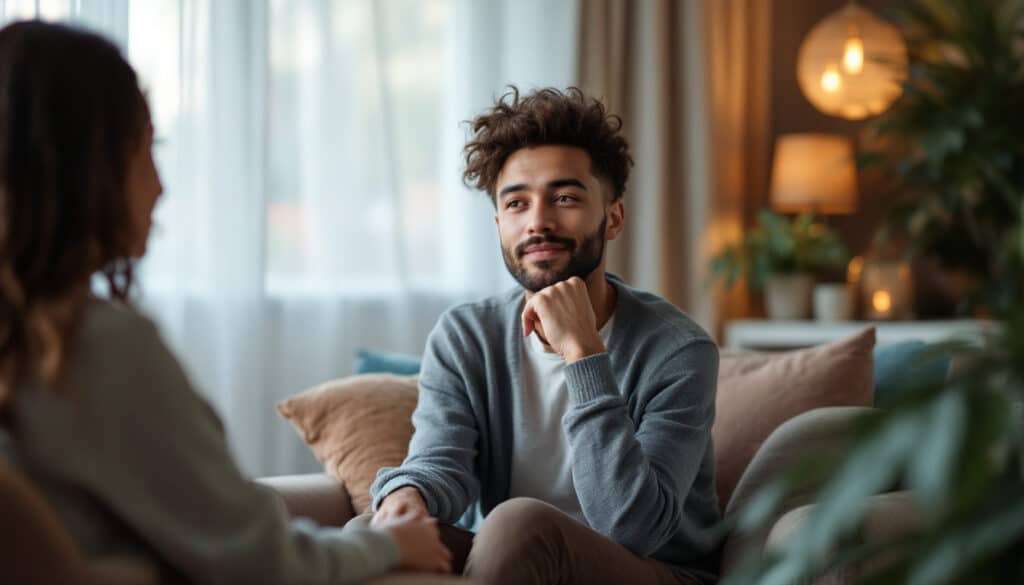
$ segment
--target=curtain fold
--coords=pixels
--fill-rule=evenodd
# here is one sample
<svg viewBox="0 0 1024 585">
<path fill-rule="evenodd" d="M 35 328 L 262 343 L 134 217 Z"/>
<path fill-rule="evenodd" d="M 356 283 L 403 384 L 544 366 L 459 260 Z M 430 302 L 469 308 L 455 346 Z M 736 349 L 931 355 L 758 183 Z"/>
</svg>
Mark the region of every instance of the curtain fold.
<svg viewBox="0 0 1024 585">
<path fill-rule="evenodd" d="M 636 162 L 627 191 L 627 230 L 609 249 L 609 268 L 641 287 L 656 291 L 694 317 L 712 333 L 718 333 L 725 318 L 746 312 L 745 298 L 709 292 L 706 286 L 706 260 L 724 243 L 743 233 L 767 188 L 770 4 L 761 0 L 589 0 L 580 4 L 577 77 L 582 89 L 604 100 L 613 112 L 620 115 Z"/>
<path fill-rule="evenodd" d="M 766 204 L 769 179 L 771 140 L 770 116 L 771 94 L 771 3 L 760 0 L 706 0 L 704 21 L 707 34 L 705 38 L 708 94 L 707 116 L 712 131 L 708 133 L 712 199 L 704 245 L 712 254 L 728 243 L 737 241 L 755 222 L 757 210 Z M 751 315 L 751 301 L 744 286 L 736 286 L 732 291 L 716 290 L 715 328 L 719 331 L 728 319 Z"/>
<path fill-rule="evenodd" d="M 688 180 L 689 167 L 687 123 L 688 97 L 687 83 L 690 79 L 686 57 L 693 41 L 682 33 L 688 22 L 688 11 L 684 3 L 673 0 L 646 0 L 635 2 L 620 0 L 589 0 L 580 4 L 578 59 L 578 77 L 581 88 L 589 94 L 602 99 L 612 112 L 620 116 L 635 162 L 626 194 L 626 230 L 608 249 L 609 269 L 620 274 L 635 285 L 655 291 L 686 311 L 693 311 L 695 281 L 699 280 L 691 255 L 696 235 L 686 227 L 690 201 L 697 196 Z"/>
</svg>

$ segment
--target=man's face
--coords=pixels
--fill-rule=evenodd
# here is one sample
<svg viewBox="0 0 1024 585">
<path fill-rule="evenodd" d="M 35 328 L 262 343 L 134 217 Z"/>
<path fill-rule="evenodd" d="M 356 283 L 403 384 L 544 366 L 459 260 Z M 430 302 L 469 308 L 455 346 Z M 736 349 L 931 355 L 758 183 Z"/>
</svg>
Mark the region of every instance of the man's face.
<svg viewBox="0 0 1024 585">
<path fill-rule="evenodd" d="M 606 204 L 605 187 L 592 173 L 590 156 L 583 149 L 567 146 L 547 145 L 518 150 L 507 159 L 498 177 L 496 185 L 496 218 L 504 261 L 510 273 L 525 289 L 534 292 L 575 276 L 585 279 L 596 269 L 603 266 L 603 254 L 606 240 L 616 237 L 622 226 L 622 200 Z"/>
</svg>

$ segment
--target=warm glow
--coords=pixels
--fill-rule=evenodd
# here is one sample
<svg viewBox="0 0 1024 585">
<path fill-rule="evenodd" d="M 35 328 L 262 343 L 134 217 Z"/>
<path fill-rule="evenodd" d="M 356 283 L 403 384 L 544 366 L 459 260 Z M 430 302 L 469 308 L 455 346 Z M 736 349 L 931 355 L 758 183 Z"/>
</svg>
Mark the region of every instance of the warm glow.
<svg viewBox="0 0 1024 585">
<path fill-rule="evenodd" d="M 872 296 L 872 305 L 876 312 L 883 315 L 888 313 L 892 307 L 892 301 L 890 293 L 886 290 L 876 290 Z"/>
<path fill-rule="evenodd" d="M 855 256 L 849 262 L 847 270 L 847 282 L 854 285 L 859 283 L 864 264 L 864 260 L 862 256 Z"/>
<path fill-rule="evenodd" d="M 863 70 L 864 60 L 864 48 L 862 40 L 858 37 L 851 37 L 846 40 L 843 56 L 843 67 L 846 73 L 857 75 Z"/>
<path fill-rule="evenodd" d="M 834 65 L 828 67 L 822 75 L 821 80 L 821 86 L 824 91 L 828 93 L 836 93 L 841 88 L 841 78 L 837 69 Z"/>
<path fill-rule="evenodd" d="M 857 120 L 882 113 L 900 96 L 907 69 L 907 52 L 900 29 L 876 16 L 855 0 L 849 0 L 843 7 L 827 16 L 814 26 L 801 43 L 797 63 L 797 78 L 802 92 L 817 109 L 827 114 L 851 120 Z"/>
<path fill-rule="evenodd" d="M 820 133 L 783 134 L 777 138 L 773 156 L 770 197 L 772 209 L 784 213 L 842 214 L 855 212 L 857 205 L 856 173 L 852 142 L 846 136 Z"/>
</svg>

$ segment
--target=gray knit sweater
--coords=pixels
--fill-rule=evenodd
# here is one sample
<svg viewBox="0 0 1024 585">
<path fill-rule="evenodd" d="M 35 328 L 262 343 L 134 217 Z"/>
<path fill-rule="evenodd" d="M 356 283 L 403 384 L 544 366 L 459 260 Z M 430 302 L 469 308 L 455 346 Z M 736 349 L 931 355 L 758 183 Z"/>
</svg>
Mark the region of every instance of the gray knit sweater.
<svg viewBox="0 0 1024 585">
<path fill-rule="evenodd" d="M 561 424 L 571 447 L 573 481 L 588 526 L 640 555 L 669 563 L 706 582 L 715 578 L 717 541 L 711 529 L 720 518 L 714 487 L 714 461 L 711 439 L 718 365 L 718 349 L 705 332 L 672 305 L 654 295 L 630 288 L 613 275 L 608 278 L 619 292 L 608 352 L 580 360 L 565 369 L 570 404 Z M 431 513 L 445 523 L 455 523 L 471 504 L 478 501 L 483 515 L 508 498 L 516 421 L 510 417 L 520 393 L 523 338 L 520 316 L 525 298 L 519 288 L 481 302 L 458 306 L 444 313 L 428 339 L 420 379 L 420 398 L 413 417 L 415 431 L 406 460 L 397 468 L 384 468 L 371 488 L 375 509 L 387 494 L 409 484 L 420 489 Z"/>
<path fill-rule="evenodd" d="M 194 391 L 178 362 L 168 351 L 150 321 L 131 310 L 100 301 L 89 302 L 66 364 L 66 392 L 59 394 L 39 382 L 18 387 L 12 409 L 14 432 L 0 432 L 0 453 L 35 483 L 88 557 L 129 555 L 150 559 L 189 583 L 244 584 L 349 584 L 380 574 L 397 564 L 399 553 L 396 543 L 385 534 L 364 529 L 320 529 L 307 522 L 290 522 L 278 495 L 245 479 L 232 460 L 220 421 L 206 402 Z"/>
</svg>

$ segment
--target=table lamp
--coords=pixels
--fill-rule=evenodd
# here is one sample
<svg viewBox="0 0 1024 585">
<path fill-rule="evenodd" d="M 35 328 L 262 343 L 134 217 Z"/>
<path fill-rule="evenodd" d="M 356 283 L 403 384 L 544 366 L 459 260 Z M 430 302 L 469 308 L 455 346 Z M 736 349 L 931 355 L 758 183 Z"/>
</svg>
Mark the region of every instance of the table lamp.
<svg viewBox="0 0 1024 585">
<path fill-rule="evenodd" d="M 856 211 L 857 201 L 856 174 L 851 141 L 845 136 L 819 133 L 784 134 L 776 140 L 771 181 L 771 207 L 781 213 L 848 214 Z"/>
</svg>

